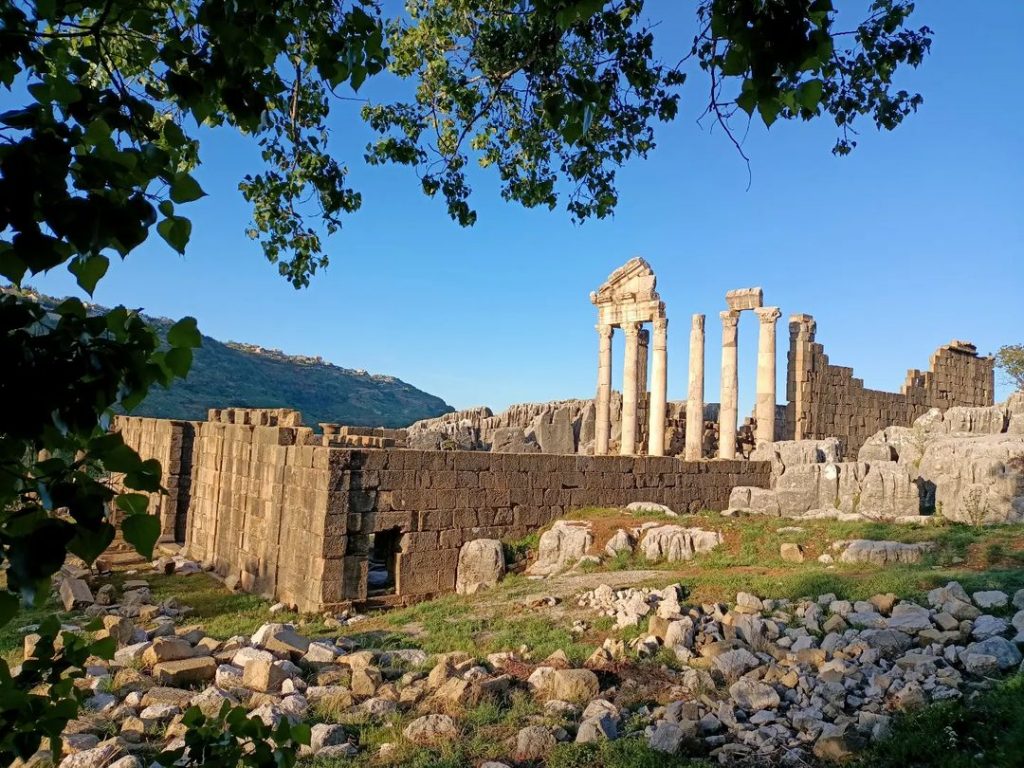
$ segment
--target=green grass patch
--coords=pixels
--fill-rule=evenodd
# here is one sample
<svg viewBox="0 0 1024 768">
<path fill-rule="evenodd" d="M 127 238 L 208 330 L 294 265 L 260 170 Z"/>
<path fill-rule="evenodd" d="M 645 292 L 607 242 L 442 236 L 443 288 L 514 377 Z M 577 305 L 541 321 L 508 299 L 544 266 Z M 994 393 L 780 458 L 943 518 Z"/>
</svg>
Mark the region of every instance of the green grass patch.
<svg viewBox="0 0 1024 768">
<path fill-rule="evenodd" d="M 671 755 L 653 750 L 647 746 L 646 740 L 638 738 L 625 738 L 614 741 L 581 744 L 569 743 L 558 745 L 553 751 L 546 763 L 546 768 L 708 768 L 713 764 L 706 760 L 677 755 Z"/>
<path fill-rule="evenodd" d="M 1024 762 L 1024 674 L 1017 674 L 967 704 L 961 701 L 941 703 L 897 718 L 889 736 L 869 749 L 856 763 L 859 768 L 974 768 L 1019 768 Z"/>
</svg>

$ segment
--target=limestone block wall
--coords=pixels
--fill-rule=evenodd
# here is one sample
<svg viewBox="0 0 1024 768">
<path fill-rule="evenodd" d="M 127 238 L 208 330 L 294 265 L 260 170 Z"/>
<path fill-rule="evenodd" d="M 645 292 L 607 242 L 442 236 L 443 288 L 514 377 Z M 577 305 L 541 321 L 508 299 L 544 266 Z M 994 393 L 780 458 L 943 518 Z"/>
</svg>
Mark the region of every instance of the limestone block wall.
<svg viewBox="0 0 1024 768">
<path fill-rule="evenodd" d="M 296 412 L 229 409 L 210 411 L 210 421 L 195 423 L 193 442 L 177 439 L 173 421 L 136 419 L 119 424 L 127 442 L 137 448 L 145 447 L 163 462 L 165 486 L 172 477 L 170 468 L 191 467 L 190 483 L 180 483 L 175 503 L 187 509 L 184 552 L 244 589 L 295 605 L 302 611 L 315 611 L 372 597 L 368 579 L 372 561 L 387 560 L 394 577 L 384 600 L 405 601 L 454 590 L 458 551 L 464 542 L 478 538 L 519 539 L 576 507 L 623 505 L 635 500 L 665 503 L 680 513 L 725 508 L 733 485 L 769 487 L 770 463 L 754 461 L 685 462 L 669 457 L 588 456 L 454 451 L 344 448 L 331 445 L 331 438 L 313 434 Z"/>
<path fill-rule="evenodd" d="M 908 426 L 932 407 L 944 410 L 954 406 L 991 406 L 994 401 L 994 358 L 978 356 L 974 346 L 966 342 L 955 341 L 938 349 L 932 356 L 930 371 L 910 370 L 900 393 L 893 393 L 868 389 L 850 368 L 831 364 L 821 344 L 815 341 L 816 323 L 811 315 L 794 315 L 790 321 L 790 347 L 788 357 L 786 435 L 794 440 L 838 437 L 843 455 L 853 456 L 871 435 L 889 426 Z"/>
<path fill-rule="evenodd" d="M 112 426 L 113 431 L 120 432 L 125 443 L 136 450 L 143 460 L 155 459 L 160 462 L 163 474 L 163 485 L 167 493 L 149 493 L 149 512 L 159 517 L 161 526 L 160 541 L 184 541 L 186 535 L 188 510 L 191 493 L 194 435 L 198 422 L 156 419 L 115 415 Z"/>
<path fill-rule="evenodd" d="M 667 504 L 679 513 L 725 509 L 733 485 L 769 486 L 770 463 L 749 461 L 684 462 L 670 457 L 575 456 L 457 451 L 333 451 L 330 460 L 332 487 L 347 506 L 346 561 L 342 578 L 345 600 L 359 600 L 367 597 L 364 565 L 370 544 L 368 537 L 391 531 L 397 534 L 395 595 L 418 597 L 454 591 L 459 547 L 475 538 L 519 539 L 575 508 L 593 506 L 612 507 L 643 500 Z"/>
<path fill-rule="evenodd" d="M 245 589 L 314 611 L 326 599 L 338 599 L 338 595 L 324 595 L 324 574 L 332 569 L 329 560 L 343 554 L 328 528 L 332 503 L 328 468 L 331 449 L 320 444 L 296 412 L 285 412 L 265 420 L 261 412 L 232 409 L 211 415 L 220 419 L 201 423 L 197 431 L 194 484 L 184 553 L 213 567 L 216 572 Z"/>
</svg>

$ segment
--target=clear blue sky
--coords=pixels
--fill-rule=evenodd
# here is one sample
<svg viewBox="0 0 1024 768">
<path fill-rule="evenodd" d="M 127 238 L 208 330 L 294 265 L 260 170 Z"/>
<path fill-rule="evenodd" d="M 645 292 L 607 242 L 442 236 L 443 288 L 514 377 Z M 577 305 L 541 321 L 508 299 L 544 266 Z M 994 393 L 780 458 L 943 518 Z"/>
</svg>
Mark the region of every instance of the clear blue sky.
<svg viewBox="0 0 1024 768">
<path fill-rule="evenodd" d="M 902 82 L 926 96 L 922 110 L 893 133 L 878 134 L 865 122 L 857 151 L 843 160 L 830 155 L 836 132 L 828 122 L 752 127 L 746 143 L 754 174 L 749 191 L 745 165 L 722 134 L 696 125 L 707 83 L 695 74 L 684 88 L 682 117 L 659 131 L 657 152 L 619 172 L 620 206 L 614 219 L 574 226 L 563 211 L 530 211 L 502 202 L 489 175 L 474 179 L 479 224 L 465 231 L 448 219 L 441 201 L 424 198 L 409 170 L 369 168 L 360 159 L 369 133 L 340 110 L 332 138 L 338 155 L 349 160 L 352 183 L 364 193 L 364 206 L 329 243 L 332 265 L 302 292 L 289 286 L 243 233 L 250 216 L 236 182 L 259 162 L 255 148 L 232 135 L 206 134 L 199 179 L 210 196 L 186 209 L 195 229 L 186 257 L 176 256 L 155 236 L 126 262 L 113 264 L 94 300 L 107 305 L 124 303 L 164 317 L 197 316 L 204 334 L 324 357 L 340 365 L 395 375 L 460 407 L 593 395 L 596 378 L 597 335 L 588 294 L 618 265 L 638 254 L 653 264 L 669 315 L 669 398 L 685 399 L 689 316 L 707 313 L 707 400 L 717 400 L 721 311 L 727 289 L 761 285 L 767 304 L 780 306 L 779 401 L 784 401 L 788 314 L 805 311 L 817 317 L 819 338 L 834 363 L 851 366 L 872 387 L 897 391 L 909 367 L 926 368 L 932 350 L 953 338 L 971 339 L 985 352 L 1024 339 L 1024 109 L 1020 77 L 1024 67 L 1024 5 L 1017 0 L 992 0 L 981 13 L 972 3 L 920 3 L 917 18 L 936 32 L 932 55 Z M 745 315 L 740 329 L 741 413 L 753 404 L 756 319 Z M 687 48 L 691 33 L 688 3 L 658 33 Z M 76 293 L 71 276 L 61 271 L 30 281 L 36 288 L 57 295 Z M 650 1 L 652 16 L 670 4 Z M 616 358 L 616 388 L 622 367 Z"/>
</svg>

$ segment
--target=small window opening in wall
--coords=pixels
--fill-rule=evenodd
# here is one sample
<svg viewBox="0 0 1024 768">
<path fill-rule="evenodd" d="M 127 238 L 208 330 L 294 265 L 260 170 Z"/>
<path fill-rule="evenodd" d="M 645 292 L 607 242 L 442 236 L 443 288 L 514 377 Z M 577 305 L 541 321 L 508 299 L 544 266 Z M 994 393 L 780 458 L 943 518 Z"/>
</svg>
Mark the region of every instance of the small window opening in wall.
<svg viewBox="0 0 1024 768">
<path fill-rule="evenodd" d="M 395 528 L 369 535 L 369 557 L 367 590 L 368 596 L 394 594 L 396 587 L 396 574 L 397 556 L 401 534 L 398 528 Z"/>
</svg>

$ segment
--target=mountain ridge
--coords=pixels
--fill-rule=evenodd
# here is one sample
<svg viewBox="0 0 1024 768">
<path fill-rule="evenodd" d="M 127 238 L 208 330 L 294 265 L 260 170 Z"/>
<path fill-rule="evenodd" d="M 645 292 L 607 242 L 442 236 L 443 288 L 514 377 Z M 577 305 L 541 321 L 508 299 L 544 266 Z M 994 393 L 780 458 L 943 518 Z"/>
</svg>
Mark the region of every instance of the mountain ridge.
<svg viewBox="0 0 1024 768">
<path fill-rule="evenodd" d="M 330 422 L 360 426 L 404 427 L 418 420 L 435 417 L 455 410 L 441 398 L 421 390 L 395 376 L 342 367 L 316 356 L 291 355 L 280 350 L 244 342 L 223 341 L 202 333 L 202 346 L 194 351 L 193 364 L 187 379 L 175 382 L 169 389 L 155 386 L 131 415 L 204 421 L 210 408 L 238 407 L 261 408 L 287 407 L 300 411 L 307 426 Z M 140 312 L 140 314 L 163 338 L 174 321 Z M 54 305 L 62 301 L 29 288 L 16 291 L 45 305 Z M 107 309 L 98 304 L 83 302 L 89 311 L 102 312 Z M 8 292 L 14 289 L 0 285 L 0 291 Z"/>
</svg>

